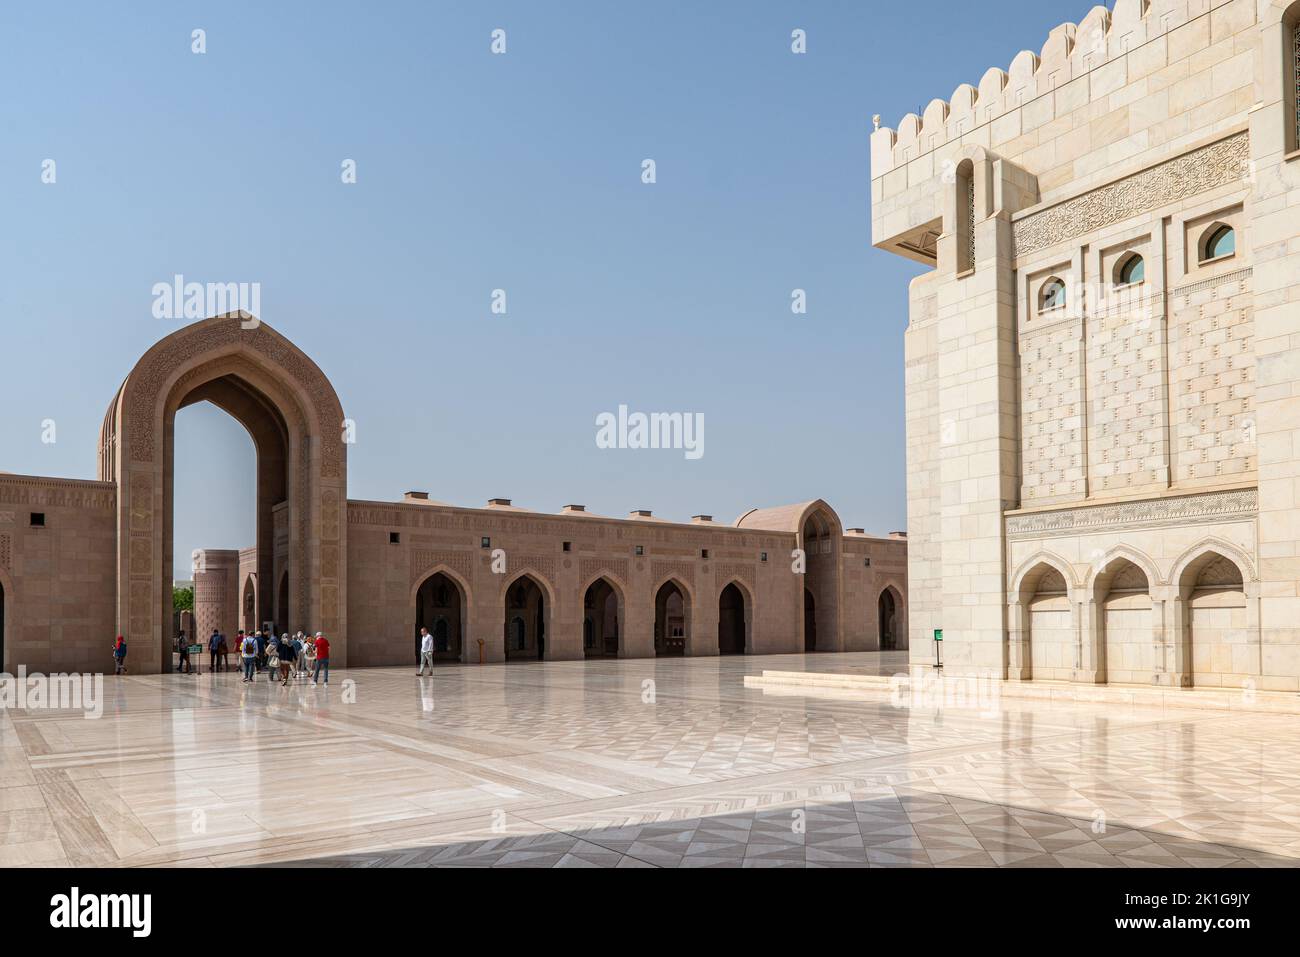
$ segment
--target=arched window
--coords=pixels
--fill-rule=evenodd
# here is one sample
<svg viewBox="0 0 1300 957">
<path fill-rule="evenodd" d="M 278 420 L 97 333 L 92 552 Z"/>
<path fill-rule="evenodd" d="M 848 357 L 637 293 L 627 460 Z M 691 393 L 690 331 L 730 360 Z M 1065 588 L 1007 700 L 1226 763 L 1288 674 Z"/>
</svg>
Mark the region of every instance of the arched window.
<svg viewBox="0 0 1300 957">
<path fill-rule="evenodd" d="M 1217 223 L 1207 229 L 1202 239 L 1199 260 L 1204 262 L 1232 255 L 1235 251 L 1235 230 L 1228 225 Z"/>
<path fill-rule="evenodd" d="M 956 172 L 956 198 L 957 270 L 959 274 L 974 270 L 976 258 L 975 239 L 975 184 L 974 165 L 971 160 L 966 160 L 959 165 Z"/>
<path fill-rule="evenodd" d="M 1284 14 L 1282 20 L 1283 45 L 1282 58 L 1284 69 L 1283 85 L 1286 129 L 1285 148 L 1287 152 L 1300 151 L 1300 2 L 1293 4 Z"/>
<path fill-rule="evenodd" d="M 1130 285 L 1143 282 L 1145 277 L 1144 259 L 1141 255 L 1134 253 L 1125 257 L 1120 263 L 1116 271 L 1117 285 Z"/>
<path fill-rule="evenodd" d="M 1046 312 L 1061 308 L 1067 304 L 1065 283 L 1060 278 L 1052 277 L 1045 282 L 1040 290 L 1038 312 Z"/>
</svg>

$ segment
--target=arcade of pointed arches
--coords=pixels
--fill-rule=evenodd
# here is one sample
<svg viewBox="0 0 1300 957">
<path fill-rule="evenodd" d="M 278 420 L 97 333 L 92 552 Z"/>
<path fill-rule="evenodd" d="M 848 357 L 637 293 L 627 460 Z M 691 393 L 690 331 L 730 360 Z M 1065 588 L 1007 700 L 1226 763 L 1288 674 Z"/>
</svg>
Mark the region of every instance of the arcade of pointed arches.
<svg viewBox="0 0 1300 957">
<path fill-rule="evenodd" d="M 1244 681 L 1261 674 L 1262 654 L 1259 608 L 1259 582 L 1252 562 L 1241 549 L 1225 541 L 1210 538 L 1187 550 L 1162 574 L 1156 562 L 1138 550 L 1121 545 L 1107 553 L 1081 578 L 1070 563 L 1050 552 L 1040 552 L 1022 562 L 1008 589 L 1008 678 L 1015 680 L 1053 680 L 1180 687 L 1240 687 Z"/>
<path fill-rule="evenodd" d="M 434 640 L 434 660 L 450 662 L 474 660 L 465 636 L 473 597 L 465 579 L 442 563 L 422 572 L 411 592 L 415 612 L 412 657 L 418 664 L 423 633 L 427 627 Z M 501 639 L 505 660 L 545 660 L 546 636 L 556 593 L 547 577 L 530 568 L 513 573 L 502 591 L 503 632 Z M 583 587 L 582 643 L 585 658 L 616 658 L 624 655 L 622 624 L 626 619 L 627 587 L 612 573 L 602 570 Z M 654 590 L 654 653 L 656 657 L 686 656 L 690 650 L 694 589 L 677 576 L 669 574 Z M 717 590 L 717 654 L 724 655 L 752 653 L 753 616 L 756 602 L 751 586 L 733 576 L 722 582 Z M 900 584 L 889 580 L 881 586 L 876 602 L 880 651 L 907 647 L 904 592 Z"/>
</svg>

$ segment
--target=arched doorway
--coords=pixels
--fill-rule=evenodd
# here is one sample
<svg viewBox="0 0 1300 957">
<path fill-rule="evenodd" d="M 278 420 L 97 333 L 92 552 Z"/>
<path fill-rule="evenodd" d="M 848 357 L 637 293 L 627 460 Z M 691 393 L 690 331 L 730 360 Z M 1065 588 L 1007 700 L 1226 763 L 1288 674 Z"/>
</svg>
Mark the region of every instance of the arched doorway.
<svg viewBox="0 0 1300 957">
<path fill-rule="evenodd" d="M 1255 671 L 1254 646 L 1249 640 L 1248 604 L 1242 572 L 1236 563 L 1218 552 L 1208 551 L 1186 567 L 1180 576 L 1179 591 L 1185 606 L 1185 670 L 1191 673 L 1184 683 L 1189 686 L 1238 686 Z"/>
<path fill-rule="evenodd" d="M 897 609 L 892 591 L 886 587 L 880 594 L 878 600 L 878 622 L 879 648 L 883 651 L 897 649 Z"/>
<path fill-rule="evenodd" d="M 1116 558 L 1099 574 L 1095 583 L 1096 604 L 1099 610 L 1102 629 L 1106 680 L 1111 683 L 1149 685 L 1156 671 L 1154 658 L 1152 602 L 1148 577 L 1141 567 L 1126 558 Z"/>
<path fill-rule="evenodd" d="M 256 524 L 257 576 L 260 582 L 277 582 L 281 568 L 288 569 L 290 593 L 279 618 L 328 633 L 336 665 L 346 664 L 346 438 L 342 408 L 329 381 L 311 359 L 268 326 L 243 312 L 199 321 L 168 336 L 148 350 L 127 377 L 108 410 L 100 436 L 99 479 L 116 484 L 118 521 L 117 630 L 128 638 L 134 668 L 139 673 L 159 673 L 172 661 L 170 642 L 176 413 L 191 404 L 207 401 L 233 416 L 251 434 L 257 456 Z M 274 588 L 257 589 L 258 621 L 277 621 L 273 611 Z"/>
<path fill-rule="evenodd" d="M 655 620 L 654 639 L 656 656 L 684 656 L 689 632 L 689 603 L 685 592 L 674 580 L 668 580 L 657 590 L 655 601 Z"/>
<path fill-rule="evenodd" d="M 837 516 L 828 506 L 819 501 L 808 508 L 800 527 L 799 544 L 804 551 L 806 564 L 804 582 L 811 600 L 806 602 L 806 611 L 810 606 L 815 612 L 811 637 L 805 628 L 805 651 L 839 651 L 839 610 L 840 580 L 842 573 L 842 530 Z"/>
<path fill-rule="evenodd" d="M 590 584 L 584 595 L 583 649 L 585 657 L 615 657 L 619 654 L 621 610 L 621 595 L 612 582 L 602 576 Z"/>
<path fill-rule="evenodd" d="M 805 653 L 817 651 L 816 604 L 815 599 L 810 589 L 805 586 L 804 597 L 804 649 Z"/>
<path fill-rule="evenodd" d="M 1075 666 L 1073 617 L 1066 579 L 1060 570 L 1046 563 L 1040 563 L 1027 573 L 1020 585 L 1020 601 L 1023 608 L 1023 624 L 1027 646 L 1024 652 L 1028 667 L 1022 679 L 1057 680 L 1071 680 Z"/>
<path fill-rule="evenodd" d="M 434 661 L 460 661 L 463 655 L 463 635 L 462 626 L 465 607 L 465 596 L 456 581 L 442 572 L 436 572 L 423 581 L 416 594 L 416 611 L 415 634 L 413 651 L 416 663 L 420 662 L 421 630 L 427 627 L 434 640 Z"/>
<path fill-rule="evenodd" d="M 746 625 L 747 621 L 745 596 L 734 582 L 728 584 L 721 592 L 719 600 L 718 648 L 720 654 L 744 654 L 746 650 Z"/>
<path fill-rule="evenodd" d="M 506 660 L 541 660 L 545 658 L 545 649 L 547 622 L 547 608 L 545 592 L 539 582 L 530 575 L 526 574 L 516 579 L 505 591 L 505 618 L 506 622 L 505 649 Z"/>
<path fill-rule="evenodd" d="M 260 624 L 257 616 L 258 612 L 255 587 L 251 574 L 245 581 L 241 606 L 241 625 L 244 631 L 256 631 Z M 277 634 L 284 634 L 287 629 L 277 629 Z"/>
</svg>

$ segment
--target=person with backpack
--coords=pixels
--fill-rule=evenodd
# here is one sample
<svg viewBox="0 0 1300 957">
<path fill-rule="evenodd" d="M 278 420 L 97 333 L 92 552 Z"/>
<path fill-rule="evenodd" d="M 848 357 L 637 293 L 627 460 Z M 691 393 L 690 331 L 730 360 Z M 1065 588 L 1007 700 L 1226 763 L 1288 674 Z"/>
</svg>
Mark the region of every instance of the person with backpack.
<svg viewBox="0 0 1300 957">
<path fill-rule="evenodd" d="M 115 662 L 115 675 L 122 675 L 126 673 L 126 666 L 127 644 L 123 636 L 118 635 L 113 646 L 113 655 Z"/>
<path fill-rule="evenodd" d="M 215 673 L 217 670 L 221 637 L 218 629 L 214 628 L 208 642 L 208 647 L 210 658 L 210 673 Z"/>
<path fill-rule="evenodd" d="M 295 661 L 296 654 L 293 642 L 287 632 L 281 636 L 279 643 L 279 652 L 281 687 L 287 686 Z"/>
<path fill-rule="evenodd" d="M 317 632 L 315 636 L 316 663 L 311 685 L 316 686 L 322 672 L 324 673 L 324 683 L 328 686 L 329 660 L 329 643 L 322 632 Z"/>
<path fill-rule="evenodd" d="M 240 653 L 244 672 L 243 683 L 253 682 L 255 673 L 257 648 L 255 640 L 251 634 L 245 634 L 240 646 Z"/>
</svg>

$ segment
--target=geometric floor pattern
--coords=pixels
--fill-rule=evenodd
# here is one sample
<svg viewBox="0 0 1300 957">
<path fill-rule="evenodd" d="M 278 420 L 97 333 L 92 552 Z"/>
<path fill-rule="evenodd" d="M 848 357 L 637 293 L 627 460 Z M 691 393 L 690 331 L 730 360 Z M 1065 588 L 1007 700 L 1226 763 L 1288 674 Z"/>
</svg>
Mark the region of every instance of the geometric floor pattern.
<svg viewBox="0 0 1300 957">
<path fill-rule="evenodd" d="M 1300 716 L 1010 698 L 969 709 L 898 706 L 886 692 L 856 700 L 745 689 L 743 676 L 764 670 L 906 670 L 905 653 L 529 663 L 440 667 L 432 678 L 416 679 L 413 668 L 336 671 L 328 688 L 241 682 L 239 674 L 105 677 L 106 711 L 98 721 L 61 711 L 0 711 L 0 866 L 427 866 L 1204 867 L 1300 866 Z"/>
</svg>

